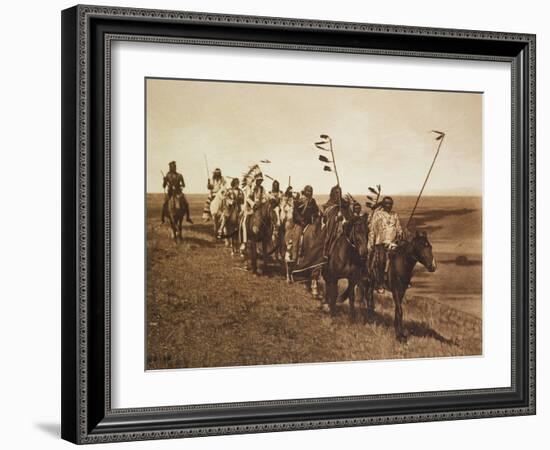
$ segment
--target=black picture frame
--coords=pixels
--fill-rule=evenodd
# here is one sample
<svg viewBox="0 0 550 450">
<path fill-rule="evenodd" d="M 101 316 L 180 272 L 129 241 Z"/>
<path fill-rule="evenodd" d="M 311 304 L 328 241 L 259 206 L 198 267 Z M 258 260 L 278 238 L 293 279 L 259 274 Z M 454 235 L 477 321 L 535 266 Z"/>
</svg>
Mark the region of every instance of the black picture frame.
<svg viewBox="0 0 550 450">
<path fill-rule="evenodd" d="M 62 437 L 75 444 L 352 426 L 535 414 L 535 35 L 525 34 L 244 16 L 78 5 L 62 12 Z M 511 386 L 504 388 L 307 399 L 227 404 L 140 408 L 119 410 L 111 408 L 110 393 L 110 179 L 109 107 L 110 95 L 110 43 L 114 40 L 141 40 L 151 42 L 192 42 L 197 44 L 303 50 L 497 61 L 509 61 L 512 67 L 512 174 L 512 211 L 512 339 L 510 345 L 512 356 Z"/>
</svg>

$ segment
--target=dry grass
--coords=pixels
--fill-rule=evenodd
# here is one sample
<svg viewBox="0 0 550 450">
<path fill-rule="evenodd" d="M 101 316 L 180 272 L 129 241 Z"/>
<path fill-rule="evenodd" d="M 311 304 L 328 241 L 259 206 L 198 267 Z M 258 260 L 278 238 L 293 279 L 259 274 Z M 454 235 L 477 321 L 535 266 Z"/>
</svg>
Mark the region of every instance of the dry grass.
<svg viewBox="0 0 550 450">
<path fill-rule="evenodd" d="M 405 325 L 411 337 L 406 345 L 395 341 L 393 327 L 393 304 L 390 297 L 377 296 L 376 317 L 374 324 L 350 323 L 347 304 L 340 305 L 339 315 L 333 319 L 305 292 L 302 284 L 287 285 L 280 275 L 254 277 L 242 269 L 242 260 L 231 257 L 228 251 L 212 238 L 209 227 L 198 225 L 185 228 L 183 244 L 175 245 L 169 236 L 167 228 L 159 226 L 156 207 L 149 217 L 147 239 L 147 368 L 152 369 L 210 367 L 407 358 L 481 355 L 481 320 L 476 316 L 452 308 L 431 298 L 415 295 L 408 296 L 404 306 Z M 192 205 L 192 210 L 200 211 L 200 205 Z M 280 270 L 273 266 L 273 272 Z"/>
</svg>

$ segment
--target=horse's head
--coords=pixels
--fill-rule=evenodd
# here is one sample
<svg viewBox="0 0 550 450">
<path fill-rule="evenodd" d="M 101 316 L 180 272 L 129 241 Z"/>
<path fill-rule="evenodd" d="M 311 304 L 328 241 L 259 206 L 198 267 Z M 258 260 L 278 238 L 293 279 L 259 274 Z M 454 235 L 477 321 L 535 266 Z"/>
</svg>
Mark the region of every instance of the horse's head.
<svg viewBox="0 0 550 450">
<path fill-rule="evenodd" d="M 426 231 L 416 231 L 414 238 L 412 239 L 412 243 L 413 253 L 416 260 L 426 267 L 429 272 L 435 272 L 436 268 L 436 262 L 432 252 L 432 246 L 428 239 Z"/>
<path fill-rule="evenodd" d="M 275 204 L 271 199 L 266 202 L 255 205 L 253 213 L 250 219 L 250 224 L 252 232 L 257 235 L 260 234 L 264 234 L 268 233 L 272 226 L 277 223 L 277 219 L 276 214 L 274 207 Z"/>
<path fill-rule="evenodd" d="M 351 244 L 356 250 L 362 260 L 366 260 L 368 251 L 367 241 L 368 235 L 368 229 L 367 216 L 362 216 L 358 217 L 353 217 L 344 224 L 344 232 L 346 233 L 346 237 Z"/>
</svg>

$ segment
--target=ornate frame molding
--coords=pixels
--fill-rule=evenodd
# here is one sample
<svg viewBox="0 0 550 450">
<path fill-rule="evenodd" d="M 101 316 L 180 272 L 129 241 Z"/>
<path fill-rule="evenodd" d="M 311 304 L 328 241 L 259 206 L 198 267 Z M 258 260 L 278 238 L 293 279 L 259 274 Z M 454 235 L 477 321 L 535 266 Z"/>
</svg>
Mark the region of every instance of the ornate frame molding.
<svg viewBox="0 0 550 450">
<path fill-rule="evenodd" d="M 64 166 L 64 188 L 75 188 L 62 200 L 68 209 L 63 218 L 71 232 L 63 240 L 74 240 L 63 253 L 64 277 L 63 309 L 65 317 L 75 321 L 63 325 L 64 378 L 74 378 L 74 389 L 64 388 L 63 413 L 63 437 L 77 443 L 90 443 L 261 432 L 490 417 L 535 414 L 535 51 L 535 35 L 523 34 L 309 20 L 297 19 L 226 15 L 95 6 L 77 6 L 64 12 L 64 40 L 73 39 L 74 48 L 64 49 L 64 90 L 71 90 L 63 104 L 65 125 L 72 131 L 63 130 L 63 157 L 73 162 L 76 170 Z M 146 414 L 166 414 L 186 411 L 191 407 L 149 408 L 112 410 L 110 400 L 110 255 L 110 47 L 115 40 L 253 47 L 257 48 L 395 55 L 404 56 L 505 61 L 512 63 L 512 85 L 519 97 L 525 92 L 524 109 L 513 100 L 512 140 L 513 152 L 524 152 L 526 189 L 519 191 L 516 183 L 512 187 L 513 194 L 523 198 L 520 210 L 513 204 L 512 227 L 520 233 L 524 227 L 526 242 L 520 242 L 526 249 L 525 278 L 520 280 L 529 289 L 527 298 L 517 300 L 525 302 L 525 331 L 527 352 L 523 355 L 528 398 L 516 406 L 463 410 L 373 415 L 312 420 L 290 420 L 266 423 L 208 426 L 170 427 L 143 429 L 137 424 L 131 431 L 118 431 L 115 425 L 117 418 Z M 244 27 L 251 32 L 264 29 L 284 33 L 288 31 L 315 30 L 338 33 L 358 33 L 397 37 L 455 38 L 461 40 L 500 42 L 504 44 L 515 44 L 526 53 L 526 57 L 495 54 L 484 55 L 477 53 L 447 53 L 440 51 L 354 47 L 224 39 L 154 36 L 141 34 L 107 33 L 103 36 L 105 77 L 104 90 L 104 207 L 106 212 L 104 226 L 104 322 L 105 380 L 103 417 L 113 419 L 104 426 L 90 422 L 90 348 L 97 343 L 90 340 L 91 315 L 90 268 L 94 262 L 90 257 L 90 230 L 92 221 L 90 203 L 91 165 L 91 96 L 96 95 L 90 82 L 93 70 L 90 26 L 93 19 L 135 19 L 145 24 L 155 22 L 172 25 L 227 26 Z M 511 392 L 516 389 L 516 346 L 512 343 L 513 380 L 511 388 L 371 396 L 360 397 L 365 400 L 422 398 L 426 396 L 457 396 Z M 270 402 L 253 402 L 254 406 L 285 406 L 344 401 L 350 397 L 336 397 L 328 399 L 294 400 Z M 220 404 L 192 406 L 203 410 L 230 406 Z M 516 261 L 522 255 L 514 255 L 512 271 L 516 271 Z M 514 328 L 518 319 L 513 307 L 512 318 Z M 519 233 L 513 231 L 513 248 Z M 73 345 L 65 345 L 66 339 L 74 339 Z M 229 404 L 234 407 L 253 404 Z M 514 274 L 513 283 L 518 279 Z"/>
</svg>

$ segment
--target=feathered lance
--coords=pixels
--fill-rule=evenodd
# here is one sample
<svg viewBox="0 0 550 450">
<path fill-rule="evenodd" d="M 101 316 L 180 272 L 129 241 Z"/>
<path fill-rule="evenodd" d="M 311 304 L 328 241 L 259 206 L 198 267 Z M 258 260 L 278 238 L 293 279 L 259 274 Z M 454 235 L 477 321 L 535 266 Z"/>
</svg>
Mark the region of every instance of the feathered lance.
<svg viewBox="0 0 550 450">
<path fill-rule="evenodd" d="M 441 146 L 445 136 L 445 133 L 437 130 L 432 130 L 431 132 L 438 134 L 435 140 L 439 142 L 436 153 L 435 152 L 434 158 L 430 167 L 427 174 L 412 211 L 410 216 L 408 220 L 406 228 L 408 229 L 411 220 L 414 215 L 416 209 L 423 192 L 433 168 L 436 160 L 440 151 Z"/>
<path fill-rule="evenodd" d="M 314 144 L 319 149 L 325 151 L 330 151 L 332 159 L 330 160 L 323 155 L 319 155 L 319 160 L 326 163 L 332 164 L 334 171 L 336 177 L 337 185 L 340 189 L 339 202 L 339 207 L 341 210 L 341 203 L 342 199 L 341 192 L 341 188 L 336 164 L 334 151 L 333 146 L 332 138 L 326 134 L 323 134 L 319 137 L 323 140 Z M 330 165 L 325 165 L 323 169 L 325 171 L 332 171 Z M 329 143 L 329 149 L 326 149 L 323 145 Z"/>
<path fill-rule="evenodd" d="M 367 199 L 370 201 L 367 201 L 366 205 L 373 210 L 377 207 L 381 194 L 381 185 L 376 185 L 376 189 L 372 187 L 368 187 L 368 189 L 371 193 L 376 195 L 376 199 L 369 195 L 367 195 Z"/>
</svg>

